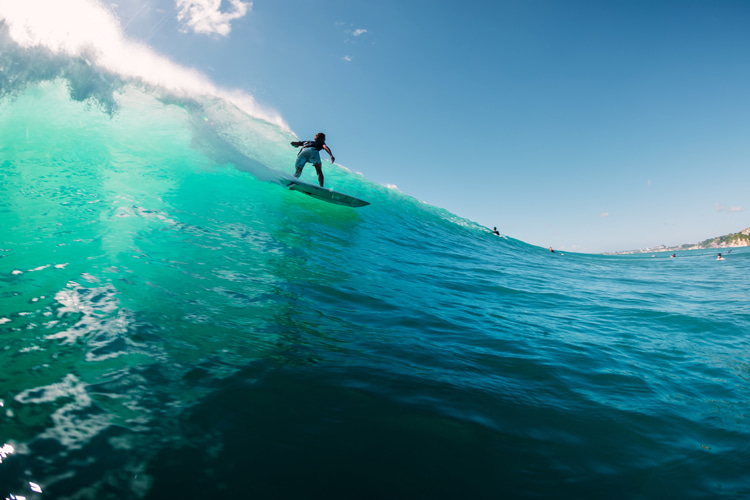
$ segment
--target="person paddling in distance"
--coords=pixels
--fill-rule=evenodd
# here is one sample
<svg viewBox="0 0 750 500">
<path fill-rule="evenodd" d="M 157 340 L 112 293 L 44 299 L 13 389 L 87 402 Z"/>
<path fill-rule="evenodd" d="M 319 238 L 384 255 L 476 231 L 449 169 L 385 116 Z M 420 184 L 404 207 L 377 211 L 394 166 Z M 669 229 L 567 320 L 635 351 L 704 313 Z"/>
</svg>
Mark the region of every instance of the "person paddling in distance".
<svg viewBox="0 0 750 500">
<path fill-rule="evenodd" d="M 299 178 L 306 163 L 312 163 L 317 171 L 320 188 L 324 186 L 324 178 L 322 170 L 322 164 L 319 151 L 324 148 L 331 158 L 331 162 L 334 163 L 335 159 L 330 149 L 325 143 L 326 137 L 324 133 L 317 133 L 313 141 L 295 141 L 291 142 L 291 146 L 303 148 L 298 152 L 295 164 L 296 170 L 294 176 Z"/>
</svg>

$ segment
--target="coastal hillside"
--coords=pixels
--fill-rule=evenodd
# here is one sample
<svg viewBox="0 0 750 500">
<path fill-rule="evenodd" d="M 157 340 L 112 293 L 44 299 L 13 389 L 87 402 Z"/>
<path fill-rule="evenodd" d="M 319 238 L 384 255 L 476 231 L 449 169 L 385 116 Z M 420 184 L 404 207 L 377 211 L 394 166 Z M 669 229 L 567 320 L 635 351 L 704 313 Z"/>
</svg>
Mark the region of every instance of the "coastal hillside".
<svg viewBox="0 0 750 500">
<path fill-rule="evenodd" d="M 749 227 L 740 232 L 705 240 L 697 245 L 692 246 L 688 245 L 689 249 L 702 249 L 715 248 L 738 247 L 750 246 L 750 227 Z"/>
<path fill-rule="evenodd" d="M 697 244 L 684 244 L 679 246 L 669 247 L 662 245 L 657 247 L 635 250 L 616 252 L 611 254 L 628 254 L 654 252 L 679 251 L 702 249 L 714 249 L 740 247 L 750 246 L 750 227 L 748 227 L 737 233 L 733 233 L 726 235 L 707 239 Z"/>
</svg>

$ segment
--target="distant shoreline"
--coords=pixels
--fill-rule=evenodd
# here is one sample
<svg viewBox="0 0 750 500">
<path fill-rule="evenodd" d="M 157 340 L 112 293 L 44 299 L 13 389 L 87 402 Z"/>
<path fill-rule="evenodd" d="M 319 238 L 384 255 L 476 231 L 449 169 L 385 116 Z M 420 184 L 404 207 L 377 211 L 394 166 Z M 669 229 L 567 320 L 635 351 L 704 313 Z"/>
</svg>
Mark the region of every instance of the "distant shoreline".
<svg viewBox="0 0 750 500">
<path fill-rule="evenodd" d="M 728 234 L 728 235 L 711 238 L 697 244 L 685 244 L 673 247 L 669 247 L 662 245 L 654 247 L 642 249 L 612 252 L 607 252 L 603 255 L 622 255 L 646 253 L 667 252 L 672 252 L 692 250 L 702 250 L 732 248 L 745 247 L 750 246 L 750 226 L 741 232 Z"/>
</svg>

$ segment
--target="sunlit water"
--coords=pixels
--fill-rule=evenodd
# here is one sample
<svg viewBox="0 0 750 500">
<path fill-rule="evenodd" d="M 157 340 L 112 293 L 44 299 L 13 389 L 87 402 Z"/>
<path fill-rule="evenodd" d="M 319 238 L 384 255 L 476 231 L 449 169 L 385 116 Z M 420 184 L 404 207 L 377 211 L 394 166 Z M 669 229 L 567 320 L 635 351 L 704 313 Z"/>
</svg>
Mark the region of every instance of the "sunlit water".
<svg viewBox="0 0 750 500">
<path fill-rule="evenodd" d="M 702 498 L 750 496 L 750 368 L 747 337 L 750 326 L 750 251 L 735 249 L 719 262 L 714 251 L 615 257 L 554 253 L 503 236 L 326 163 L 326 183 L 372 203 L 358 210 L 326 204 L 285 189 L 278 179 L 293 168 L 292 135 L 216 99 L 179 99 L 123 82 L 106 101 L 97 92 L 102 78 L 69 70 L 64 78 L 34 74 L 17 81 L 4 80 L 0 124 L 0 495 L 39 498 L 625 498 Z"/>
</svg>

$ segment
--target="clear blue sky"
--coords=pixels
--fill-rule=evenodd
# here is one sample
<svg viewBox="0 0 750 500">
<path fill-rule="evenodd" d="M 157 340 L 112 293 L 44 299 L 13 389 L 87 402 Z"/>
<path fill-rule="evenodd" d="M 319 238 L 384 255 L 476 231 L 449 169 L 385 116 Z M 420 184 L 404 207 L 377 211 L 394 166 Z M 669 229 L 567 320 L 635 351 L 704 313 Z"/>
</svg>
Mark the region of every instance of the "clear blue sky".
<svg viewBox="0 0 750 500">
<path fill-rule="evenodd" d="M 597 252 L 686 243 L 741 230 L 750 223 L 750 0 L 660 1 L 505 0 L 452 2 L 437 0 L 257 0 L 246 2 L 223 0 L 217 11 L 211 0 L 102 0 L 118 16 L 126 34 L 176 62 L 203 72 L 221 87 L 242 89 L 278 113 L 302 140 L 324 131 L 339 163 L 379 183 L 396 185 L 402 192 L 529 243 L 572 251 Z"/>
</svg>

